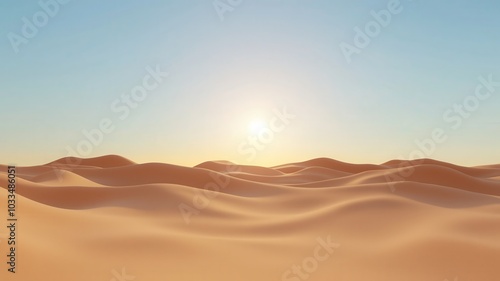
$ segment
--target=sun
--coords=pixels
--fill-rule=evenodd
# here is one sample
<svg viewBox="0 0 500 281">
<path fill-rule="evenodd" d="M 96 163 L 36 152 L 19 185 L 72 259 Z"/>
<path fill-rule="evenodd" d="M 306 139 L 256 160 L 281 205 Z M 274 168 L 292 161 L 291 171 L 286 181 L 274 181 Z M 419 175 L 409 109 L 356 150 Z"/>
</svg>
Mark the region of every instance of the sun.
<svg viewBox="0 0 500 281">
<path fill-rule="evenodd" d="M 249 122 L 248 129 L 248 131 L 252 134 L 257 134 L 267 127 L 267 122 L 266 124 L 265 120 L 257 118 L 258 119 L 253 119 L 253 120 Z"/>
</svg>

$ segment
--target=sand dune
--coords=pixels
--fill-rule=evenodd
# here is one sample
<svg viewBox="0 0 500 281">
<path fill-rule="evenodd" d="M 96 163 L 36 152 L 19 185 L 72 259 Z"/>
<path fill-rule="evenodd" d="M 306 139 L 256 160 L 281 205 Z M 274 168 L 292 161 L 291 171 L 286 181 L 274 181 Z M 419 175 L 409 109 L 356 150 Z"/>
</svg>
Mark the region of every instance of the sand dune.
<svg viewBox="0 0 500 281">
<path fill-rule="evenodd" d="M 105 281 L 158 280 L 269 280 L 418 281 L 429 280 L 492 281 L 500 279 L 500 268 L 497 264 L 500 259 L 500 165 L 464 167 L 429 159 L 418 160 L 411 163 L 395 160 L 378 165 L 366 164 L 351 164 L 324 158 L 272 167 L 242 166 L 225 161 L 205 162 L 192 168 L 160 163 L 138 164 L 119 156 L 105 156 L 91 159 L 65 158 L 37 167 L 18 167 L 17 190 L 18 239 L 16 273 L 10 274 L 4 261 L 0 267 L 0 280 L 71 280 L 76 281 L 101 280 Z M 6 166 L 0 166 L 0 220 L 6 223 L 7 181 Z M 2 227 L 0 252 L 4 259 L 7 253 L 6 228 Z"/>
</svg>

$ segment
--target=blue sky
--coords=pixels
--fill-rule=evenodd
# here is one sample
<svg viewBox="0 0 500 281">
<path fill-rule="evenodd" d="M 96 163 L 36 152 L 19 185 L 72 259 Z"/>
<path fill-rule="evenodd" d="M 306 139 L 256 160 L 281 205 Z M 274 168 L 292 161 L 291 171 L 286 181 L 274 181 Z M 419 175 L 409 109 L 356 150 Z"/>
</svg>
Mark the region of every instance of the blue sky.
<svg viewBox="0 0 500 281">
<path fill-rule="evenodd" d="M 494 1 L 305 1 L 301 0 L 183 1 L 73 1 L 63 4 L 54 1 L 40 1 L 51 4 L 53 15 L 29 38 L 23 37 L 24 16 L 30 23 L 43 19 L 44 8 L 36 1 L 5 1 L 0 4 L 0 59 L 2 63 L 0 74 L 1 162 L 23 165 L 41 164 L 72 153 L 76 156 L 89 157 L 107 154 L 119 154 L 139 162 L 157 161 L 191 166 L 207 160 L 225 159 L 244 164 L 269 165 L 318 157 L 330 157 L 344 161 L 380 163 L 392 159 L 418 155 L 468 165 L 500 163 L 500 89 L 494 81 L 500 81 L 500 39 L 498 35 L 500 2 Z M 117 99 L 123 107 L 122 95 L 129 95 L 150 73 L 153 68 L 169 74 L 123 117 L 112 105 Z M 386 26 L 379 24 L 379 32 L 348 61 L 340 47 L 343 43 L 355 46 L 356 27 L 363 31 L 374 19 L 372 12 L 383 13 L 388 10 L 392 17 Z M 95 132 L 104 118 L 110 121 L 113 130 L 92 141 L 82 131 Z M 431 144 L 427 140 L 437 128 L 446 136 Z M 493 90 L 481 85 L 479 77 L 493 81 Z M 284 110 L 294 117 L 284 121 L 275 116 Z M 26 43 L 12 44 L 12 34 L 24 38 Z M 482 87 L 484 99 L 475 97 L 476 87 Z M 401 12 L 391 13 L 387 8 L 395 4 Z M 461 116 L 454 104 L 466 106 Z M 280 130 L 269 125 L 276 119 Z"/>
</svg>

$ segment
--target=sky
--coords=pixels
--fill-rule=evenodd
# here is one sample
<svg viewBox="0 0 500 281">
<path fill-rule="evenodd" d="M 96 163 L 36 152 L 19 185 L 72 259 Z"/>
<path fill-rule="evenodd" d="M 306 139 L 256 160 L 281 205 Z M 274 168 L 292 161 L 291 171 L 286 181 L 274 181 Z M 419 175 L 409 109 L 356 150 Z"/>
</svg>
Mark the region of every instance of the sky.
<svg viewBox="0 0 500 281">
<path fill-rule="evenodd" d="M 242 164 L 270 166 L 322 157 L 355 163 L 381 163 L 393 159 L 432 158 L 467 166 L 500 163 L 500 39 L 498 35 L 500 2 L 492 1 L 366 0 L 362 1 L 312 0 L 145 0 L 141 1 L 43 0 L 39 1 L 1 1 L 0 8 L 0 162 L 21 165 L 43 164 L 65 156 L 92 157 L 109 154 L 118 154 L 137 162 L 163 162 L 191 166 L 210 160 L 227 160 Z"/>
</svg>

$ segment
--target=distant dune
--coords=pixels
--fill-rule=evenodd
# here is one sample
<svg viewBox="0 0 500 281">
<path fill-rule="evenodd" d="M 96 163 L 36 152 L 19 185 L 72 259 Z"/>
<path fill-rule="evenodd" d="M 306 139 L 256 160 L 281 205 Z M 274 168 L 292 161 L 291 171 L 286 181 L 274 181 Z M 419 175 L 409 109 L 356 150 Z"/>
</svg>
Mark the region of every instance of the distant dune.
<svg viewBox="0 0 500 281">
<path fill-rule="evenodd" d="M 500 276 L 500 165 L 464 167 L 429 159 L 417 160 L 413 162 L 394 160 L 379 165 L 346 163 L 326 158 L 322 158 L 272 167 L 244 166 L 225 161 L 205 162 L 192 168 L 160 163 L 139 164 L 119 156 L 112 155 L 89 159 L 65 158 L 40 166 L 17 168 L 17 274 L 7 272 L 7 229 L 2 226 L 0 233 L 0 280 L 104 281 L 227 280 L 278 281 L 282 280 L 359 281 L 496 281 Z M 4 164 L 0 169 L 0 220 L 7 225 L 7 168 Z"/>
</svg>

